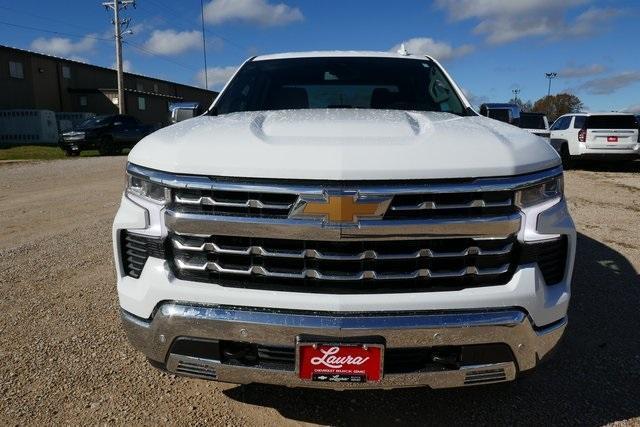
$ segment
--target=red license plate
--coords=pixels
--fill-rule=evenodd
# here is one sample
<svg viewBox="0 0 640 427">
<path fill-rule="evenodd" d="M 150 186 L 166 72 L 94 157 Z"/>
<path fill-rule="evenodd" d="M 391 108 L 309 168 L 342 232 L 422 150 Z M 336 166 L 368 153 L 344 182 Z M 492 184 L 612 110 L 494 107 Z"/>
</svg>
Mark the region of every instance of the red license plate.
<svg viewBox="0 0 640 427">
<path fill-rule="evenodd" d="M 607 142 L 618 142 L 618 137 L 616 136 L 608 136 L 607 138 Z"/>
<path fill-rule="evenodd" d="M 327 382 L 352 383 L 373 382 L 380 381 L 382 377 L 382 367 L 384 346 L 380 344 L 352 344 L 298 343 L 298 367 L 299 377 L 305 380 Z"/>
</svg>

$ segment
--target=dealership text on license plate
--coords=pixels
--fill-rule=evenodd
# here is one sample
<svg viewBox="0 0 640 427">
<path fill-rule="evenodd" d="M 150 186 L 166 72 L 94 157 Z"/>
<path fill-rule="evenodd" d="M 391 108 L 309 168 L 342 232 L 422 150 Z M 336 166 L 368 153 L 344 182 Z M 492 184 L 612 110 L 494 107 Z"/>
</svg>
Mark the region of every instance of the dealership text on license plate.
<svg viewBox="0 0 640 427">
<path fill-rule="evenodd" d="M 303 380 L 327 382 L 353 383 L 374 382 L 380 381 L 382 377 L 382 369 L 384 346 L 380 344 L 338 344 L 316 343 L 298 343 L 297 354 L 297 364 L 299 376 Z"/>
</svg>

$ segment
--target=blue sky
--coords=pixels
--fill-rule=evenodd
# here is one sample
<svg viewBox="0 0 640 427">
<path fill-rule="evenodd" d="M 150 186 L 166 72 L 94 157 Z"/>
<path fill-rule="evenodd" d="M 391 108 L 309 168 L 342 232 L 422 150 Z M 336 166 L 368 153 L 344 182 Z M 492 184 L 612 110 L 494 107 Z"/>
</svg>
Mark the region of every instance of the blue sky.
<svg viewBox="0 0 640 427">
<path fill-rule="evenodd" d="M 219 88 L 238 64 L 253 54 L 300 50 L 352 49 L 389 50 L 403 41 L 412 54 L 428 53 L 438 57 L 475 104 L 487 101 L 507 101 L 515 88 L 520 89 L 520 98 L 534 101 L 548 91 L 544 72 L 559 72 L 559 77 L 552 82 L 552 92 L 567 91 L 577 94 L 590 110 L 640 110 L 640 0 L 397 0 L 393 1 L 285 0 L 205 0 L 205 12 L 210 87 Z M 101 1 L 80 0 L 59 2 L 0 0 L 0 43 L 76 59 L 108 67 L 114 66 L 114 54 L 110 13 L 100 6 Z M 203 85 L 203 66 L 199 0 L 138 0 L 136 9 L 129 8 L 122 14 L 131 19 L 133 34 L 126 37 L 124 56 L 127 68 L 133 72 L 195 85 Z"/>
</svg>

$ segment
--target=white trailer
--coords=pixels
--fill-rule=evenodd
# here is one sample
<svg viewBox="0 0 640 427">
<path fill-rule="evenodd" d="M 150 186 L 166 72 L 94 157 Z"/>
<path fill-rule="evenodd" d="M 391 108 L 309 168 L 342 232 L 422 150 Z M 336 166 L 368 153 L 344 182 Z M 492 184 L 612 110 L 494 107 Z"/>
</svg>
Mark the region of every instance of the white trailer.
<svg viewBox="0 0 640 427">
<path fill-rule="evenodd" d="M 0 145 L 4 146 L 20 144 L 33 144 L 54 145 L 58 143 L 59 137 L 58 127 L 54 111 L 44 110 L 19 110 L 0 110 Z"/>
</svg>

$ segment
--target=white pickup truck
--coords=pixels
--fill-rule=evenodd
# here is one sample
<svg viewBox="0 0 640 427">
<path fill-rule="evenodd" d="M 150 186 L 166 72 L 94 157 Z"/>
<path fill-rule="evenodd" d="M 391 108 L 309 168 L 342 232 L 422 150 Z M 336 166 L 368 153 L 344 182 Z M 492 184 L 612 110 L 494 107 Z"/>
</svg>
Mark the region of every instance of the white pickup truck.
<svg viewBox="0 0 640 427">
<path fill-rule="evenodd" d="M 246 60 L 205 115 L 178 123 L 147 136 L 129 153 L 126 189 L 112 229 L 121 317 L 131 343 L 155 366 L 176 374 L 226 382 L 334 388 L 454 387 L 508 381 L 533 368 L 553 350 L 565 330 L 577 236 L 563 196 L 563 174 L 559 155 L 547 142 L 521 129 L 477 115 L 443 68 L 433 58 L 377 52 L 311 52 L 259 56 Z"/>
</svg>

